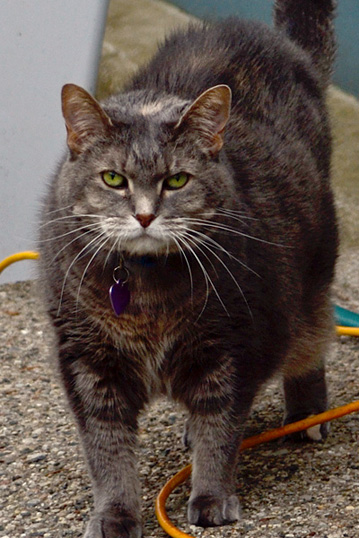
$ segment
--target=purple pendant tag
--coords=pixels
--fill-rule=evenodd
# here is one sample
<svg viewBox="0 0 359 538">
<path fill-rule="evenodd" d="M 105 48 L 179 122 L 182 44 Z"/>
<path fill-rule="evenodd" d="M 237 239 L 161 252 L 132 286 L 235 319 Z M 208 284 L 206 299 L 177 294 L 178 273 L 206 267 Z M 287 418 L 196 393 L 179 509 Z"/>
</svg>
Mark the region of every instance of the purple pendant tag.
<svg viewBox="0 0 359 538">
<path fill-rule="evenodd" d="M 130 293 L 129 288 L 127 282 L 122 280 L 118 280 L 110 287 L 109 292 L 109 296 L 110 300 L 114 313 L 118 316 L 123 313 L 130 301 Z"/>
</svg>

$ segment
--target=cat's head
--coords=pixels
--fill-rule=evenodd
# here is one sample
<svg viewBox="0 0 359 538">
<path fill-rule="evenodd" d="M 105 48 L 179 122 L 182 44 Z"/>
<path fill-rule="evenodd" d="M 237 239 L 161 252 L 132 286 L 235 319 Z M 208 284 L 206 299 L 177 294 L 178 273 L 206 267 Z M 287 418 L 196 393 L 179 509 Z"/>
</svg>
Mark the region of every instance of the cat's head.
<svg viewBox="0 0 359 538">
<path fill-rule="evenodd" d="M 143 92 L 134 92 L 111 98 L 102 106 L 83 89 L 73 84 L 64 85 L 62 93 L 62 108 L 67 130 L 67 142 L 70 154 L 58 179 L 58 202 L 64 207 L 71 207 L 72 214 L 85 224 L 90 221 L 102 242 L 104 251 L 118 251 L 136 255 L 156 255 L 193 247 L 195 230 L 201 230 L 201 221 L 209 220 L 233 193 L 233 181 L 229 170 L 219 157 L 223 142 L 223 133 L 230 114 L 231 92 L 228 86 L 221 85 L 208 89 L 192 103 L 174 96 L 147 94 Z"/>
</svg>

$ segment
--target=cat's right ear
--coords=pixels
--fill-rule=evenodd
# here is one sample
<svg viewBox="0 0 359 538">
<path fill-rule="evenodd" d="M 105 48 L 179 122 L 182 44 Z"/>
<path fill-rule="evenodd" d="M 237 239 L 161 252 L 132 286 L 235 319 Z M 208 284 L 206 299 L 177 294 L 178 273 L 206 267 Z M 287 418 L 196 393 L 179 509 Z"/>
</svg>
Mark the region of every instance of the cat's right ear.
<svg viewBox="0 0 359 538">
<path fill-rule="evenodd" d="M 94 139 L 107 133 L 112 124 L 111 120 L 101 107 L 99 103 L 84 89 L 74 84 L 66 84 L 62 89 L 61 97 L 62 99 L 62 111 L 66 126 L 67 132 L 67 144 L 73 156 L 78 155 L 83 152 Z"/>
<path fill-rule="evenodd" d="M 190 135 L 194 135 L 195 139 L 202 149 L 213 156 L 217 154 L 223 146 L 224 138 L 223 138 L 225 127 L 229 119 L 230 114 L 232 93 L 230 88 L 227 85 L 221 84 L 208 89 L 199 96 L 184 113 L 175 127 L 179 132 L 183 131 Z"/>
</svg>

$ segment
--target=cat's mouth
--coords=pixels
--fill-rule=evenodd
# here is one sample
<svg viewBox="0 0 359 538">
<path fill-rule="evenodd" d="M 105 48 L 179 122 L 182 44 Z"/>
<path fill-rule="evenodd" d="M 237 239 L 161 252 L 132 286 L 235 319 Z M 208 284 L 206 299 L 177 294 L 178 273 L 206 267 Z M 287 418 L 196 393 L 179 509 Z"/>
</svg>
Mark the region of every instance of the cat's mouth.
<svg viewBox="0 0 359 538">
<path fill-rule="evenodd" d="M 120 252 L 125 252 L 126 254 L 138 256 L 148 255 L 153 256 L 173 254 L 179 252 L 178 241 L 176 238 L 176 233 L 161 223 L 159 218 L 157 223 L 157 220 L 145 227 L 133 224 L 135 222 L 125 223 L 118 229 L 118 223 L 108 222 L 103 226 L 107 236 L 112 239 L 107 245 L 112 251 L 114 248 L 114 243 Z"/>
<path fill-rule="evenodd" d="M 164 234 L 158 234 L 154 233 L 149 230 L 144 230 L 139 232 L 133 237 L 127 237 L 125 241 L 121 242 L 121 249 L 132 255 L 155 255 L 155 256 L 172 253 L 178 250 L 174 241 L 169 237 L 164 236 Z"/>
</svg>

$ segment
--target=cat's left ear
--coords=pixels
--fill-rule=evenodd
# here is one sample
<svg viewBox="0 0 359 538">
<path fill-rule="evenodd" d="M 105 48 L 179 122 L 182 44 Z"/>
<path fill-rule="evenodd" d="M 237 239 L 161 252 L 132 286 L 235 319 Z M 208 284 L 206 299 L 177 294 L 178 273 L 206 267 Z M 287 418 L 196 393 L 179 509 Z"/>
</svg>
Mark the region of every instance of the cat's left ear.
<svg viewBox="0 0 359 538">
<path fill-rule="evenodd" d="M 111 120 L 96 100 L 84 89 L 74 84 L 66 84 L 62 89 L 62 110 L 66 125 L 67 133 L 67 143 L 70 150 L 73 155 L 77 155 L 83 152 L 93 141 L 96 138 L 107 133 L 112 124 Z"/>
<path fill-rule="evenodd" d="M 232 91 L 227 85 L 219 85 L 209 89 L 200 95 L 184 113 L 176 125 L 176 129 L 194 133 L 203 150 L 213 155 L 217 154 L 223 146 L 223 134 L 230 115 Z"/>
</svg>

